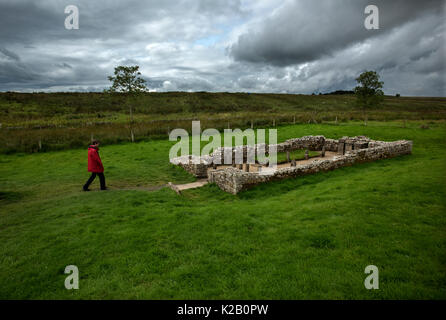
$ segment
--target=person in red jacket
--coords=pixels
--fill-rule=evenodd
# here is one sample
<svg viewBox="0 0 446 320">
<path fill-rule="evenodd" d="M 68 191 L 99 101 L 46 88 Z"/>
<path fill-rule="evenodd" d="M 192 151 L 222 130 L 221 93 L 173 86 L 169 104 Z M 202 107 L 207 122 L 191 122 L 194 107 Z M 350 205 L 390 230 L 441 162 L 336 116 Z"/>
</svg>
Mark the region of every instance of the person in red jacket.
<svg viewBox="0 0 446 320">
<path fill-rule="evenodd" d="M 88 148 L 88 171 L 92 173 L 90 177 L 83 187 L 83 191 L 90 191 L 88 188 L 95 178 L 97 174 L 100 180 L 100 184 L 101 190 L 107 190 L 105 183 L 104 168 L 98 152 L 100 141 L 94 140 Z"/>
</svg>

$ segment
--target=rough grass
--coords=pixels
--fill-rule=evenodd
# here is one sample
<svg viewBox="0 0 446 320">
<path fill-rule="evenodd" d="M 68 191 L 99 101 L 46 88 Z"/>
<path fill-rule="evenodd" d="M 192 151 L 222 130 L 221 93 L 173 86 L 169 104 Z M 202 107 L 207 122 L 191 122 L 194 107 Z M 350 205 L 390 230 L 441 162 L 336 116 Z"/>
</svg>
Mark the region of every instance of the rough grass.
<svg viewBox="0 0 446 320">
<path fill-rule="evenodd" d="M 130 141 L 132 129 L 136 141 L 157 137 L 165 138 L 168 132 L 174 128 L 190 128 L 191 120 L 200 120 L 203 128 L 247 128 L 251 127 L 260 128 L 299 123 L 341 123 L 351 121 L 362 121 L 364 117 L 363 111 L 357 105 L 355 95 L 316 95 L 227 93 L 188 92 L 147 93 L 128 100 L 125 95 L 112 95 L 100 93 L 0 93 L 0 153 L 27 152 L 40 152 L 67 149 L 84 145 L 92 136 L 108 144 L 112 144 Z M 373 108 L 367 111 L 367 116 L 370 121 L 391 121 L 400 120 L 402 126 L 405 120 L 444 121 L 446 117 L 446 98 L 418 97 L 398 97 L 385 96 L 382 106 Z M 130 127 L 129 105 L 132 106 L 134 120 Z"/>
<path fill-rule="evenodd" d="M 445 205 L 446 193 L 446 129 L 444 125 L 431 125 L 427 131 L 414 126 L 403 128 L 381 123 L 373 123 L 367 127 L 354 124 L 338 125 L 300 125 L 279 127 L 279 140 L 311 134 L 321 134 L 331 138 L 358 135 L 384 140 L 410 139 L 414 141 L 413 155 L 369 163 L 295 179 L 290 179 L 257 186 L 236 196 L 225 193 L 214 185 L 186 191 L 180 197 L 166 187 L 153 192 L 141 189 L 171 181 L 178 183 L 194 180 L 189 174 L 168 164 L 168 152 L 171 142 L 161 140 L 101 147 L 101 151 L 111 191 L 82 193 L 79 188 L 86 179 L 86 149 L 32 154 L 0 155 L 0 298 L 5 299 L 230 299 L 446 299 L 446 233 Z M 80 290 L 70 292 L 64 288 L 64 267 L 70 264 L 78 265 L 80 273 Z M 364 289 L 364 268 L 371 264 L 378 266 L 380 273 L 380 290 Z"/>
</svg>

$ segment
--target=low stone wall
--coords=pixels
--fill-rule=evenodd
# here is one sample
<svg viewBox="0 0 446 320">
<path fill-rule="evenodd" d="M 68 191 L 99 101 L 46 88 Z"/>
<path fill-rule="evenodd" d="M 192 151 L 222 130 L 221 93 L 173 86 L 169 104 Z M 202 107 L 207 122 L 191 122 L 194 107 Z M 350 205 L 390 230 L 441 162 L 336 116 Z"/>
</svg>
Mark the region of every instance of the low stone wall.
<svg viewBox="0 0 446 320">
<path fill-rule="evenodd" d="M 319 159 L 307 164 L 284 168 L 273 171 L 262 172 L 258 173 L 245 172 L 234 168 L 229 168 L 218 170 L 211 170 L 208 177 L 209 182 L 217 184 L 222 190 L 235 194 L 256 184 L 287 178 L 302 176 L 319 172 L 333 170 L 340 167 L 350 166 L 356 163 L 367 162 L 409 154 L 412 152 L 412 141 L 401 140 L 403 141 L 387 142 L 376 141 L 369 143 L 367 148 L 352 150 L 331 159 L 321 160 Z M 330 148 L 334 148 L 335 142 L 331 143 Z"/>
<path fill-rule="evenodd" d="M 287 140 L 283 143 L 277 145 L 277 152 L 283 152 L 296 150 L 307 149 L 314 151 L 320 151 L 325 144 L 325 140 L 326 140 L 324 136 L 318 135 L 320 136 L 305 136 L 300 138 L 296 138 Z"/>
<path fill-rule="evenodd" d="M 344 137 L 338 140 L 337 143 L 338 148 L 337 152 L 343 154 L 349 151 L 367 148 L 369 147 L 369 144 L 372 140 L 364 136 L 358 136 L 356 137 Z"/>
<path fill-rule="evenodd" d="M 325 139 L 325 147 L 326 151 L 338 152 L 338 140 L 332 139 Z"/>
<path fill-rule="evenodd" d="M 241 191 L 241 188 L 244 182 L 246 185 L 246 181 L 241 177 L 245 172 L 235 168 L 230 167 L 223 169 L 211 170 L 208 175 L 208 179 L 209 183 L 215 183 L 224 191 L 234 194 L 236 194 Z"/>
<path fill-rule="evenodd" d="M 204 157 L 194 156 L 183 156 L 175 158 L 170 161 L 172 164 L 180 166 L 188 172 L 199 178 L 206 178 L 208 169 L 212 166 L 212 158 L 208 156 Z"/>
<path fill-rule="evenodd" d="M 238 146 L 230 148 L 219 148 L 209 155 L 203 156 L 185 156 L 171 159 L 171 163 L 178 165 L 197 177 L 202 178 L 207 177 L 210 183 L 215 183 L 223 190 L 235 194 L 249 187 L 260 183 L 292 177 L 302 176 L 322 171 L 327 171 L 357 163 L 373 161 L 412 153 L 412 142 L 404 140 L 391 142 L 376 141 L 364 136 L 350 137 L 344 137 L 338 140 L 326 138 L 322 136 L 306 136 L 301 138 L 289 139 L 282 143 L 275 145 L 258 144 L 254 146 Z M 283 152 L 304 149 L 319 151 L 324 148 L 328 151 L 336 152 L 340 154 L 331 159 L 317 159 L 307 164 L 288 167 L 275 170 L 269 168 L 259 172 L 246 172 L 233 167 L 209 170 L 216 164 L 224 163 L 224 153 L 227 149 L 232 163 L 236 163 L 236 153 L 242 154 L 242 162 L 246 163 L 248 153 L 252 152 L 255 154 L 259 148 L 264 148 L 266 153 L 275 147 L 278 152 Z"/>
<path fill-rule="evenodd" d="M 171 163 L 180 166 L 190 173 L 200 178 L 207 177 L 207 169 L 212 168 L 213 164 L 221 164 L 225 163 L 224 158 L 226 149 L 232 159 L 231 163 L 247 163 L 248 153 L 256 154 L 258 149 L 264 150 L 267 154 L 272 148 L 276 148 L 276 152 L 283 152 L 301 149 L 307 149 L 315 151 L 321 150 L 325 143 L 325 136 L 305 136 L 303 137 L 286 140 L 285 142 L 274 145 L 261 144 L 257 144 L 253 146 L 248 146 L 222 147 L 215 150 L 212 154 L 204 156 L 185 156 L 174 158 L 170 160 Z M 241 161 L 237 161 L 237 153 L 242 154 Z"/>
</svg>

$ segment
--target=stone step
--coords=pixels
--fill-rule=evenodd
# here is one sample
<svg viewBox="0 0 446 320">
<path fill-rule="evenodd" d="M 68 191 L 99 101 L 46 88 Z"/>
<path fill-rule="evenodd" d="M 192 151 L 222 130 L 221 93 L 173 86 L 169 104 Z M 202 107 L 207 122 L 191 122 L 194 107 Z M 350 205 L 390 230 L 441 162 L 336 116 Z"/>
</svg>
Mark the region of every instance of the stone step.
<svg viewBox="0 0 446 320">
<path fill-rule="evenodd" d="M 172 189 L 179 194 L 180 192 L 184 190 L 196 188 L 201 187 L 209 183 L 207 179 L 201 179 L 194 182 L 185 184 L 175 185 L 170 182 L 169 182 L 168 186 Z"/>
</svg>

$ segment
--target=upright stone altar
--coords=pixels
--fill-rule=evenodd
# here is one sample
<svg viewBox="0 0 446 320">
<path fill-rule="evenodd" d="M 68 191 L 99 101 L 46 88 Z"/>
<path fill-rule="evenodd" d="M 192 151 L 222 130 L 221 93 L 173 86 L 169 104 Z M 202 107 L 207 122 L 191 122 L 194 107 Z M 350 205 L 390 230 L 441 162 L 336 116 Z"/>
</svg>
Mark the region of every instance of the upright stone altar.
<svg viewBox="0 0 446 320">
<path fill-rule="evenodd" d="M 353 144 L 349 142 L 346 142 L 345 145 L 345 152 L 352 151 L 353 149 Z"/>
<path fill-rule="evenodd" d="M 345 149 L 345 143 L 343 139 L 340 139 L 338 143 L 337 153 L 338 152 L 340 154 L 344 155 Z"/>
</svg>

